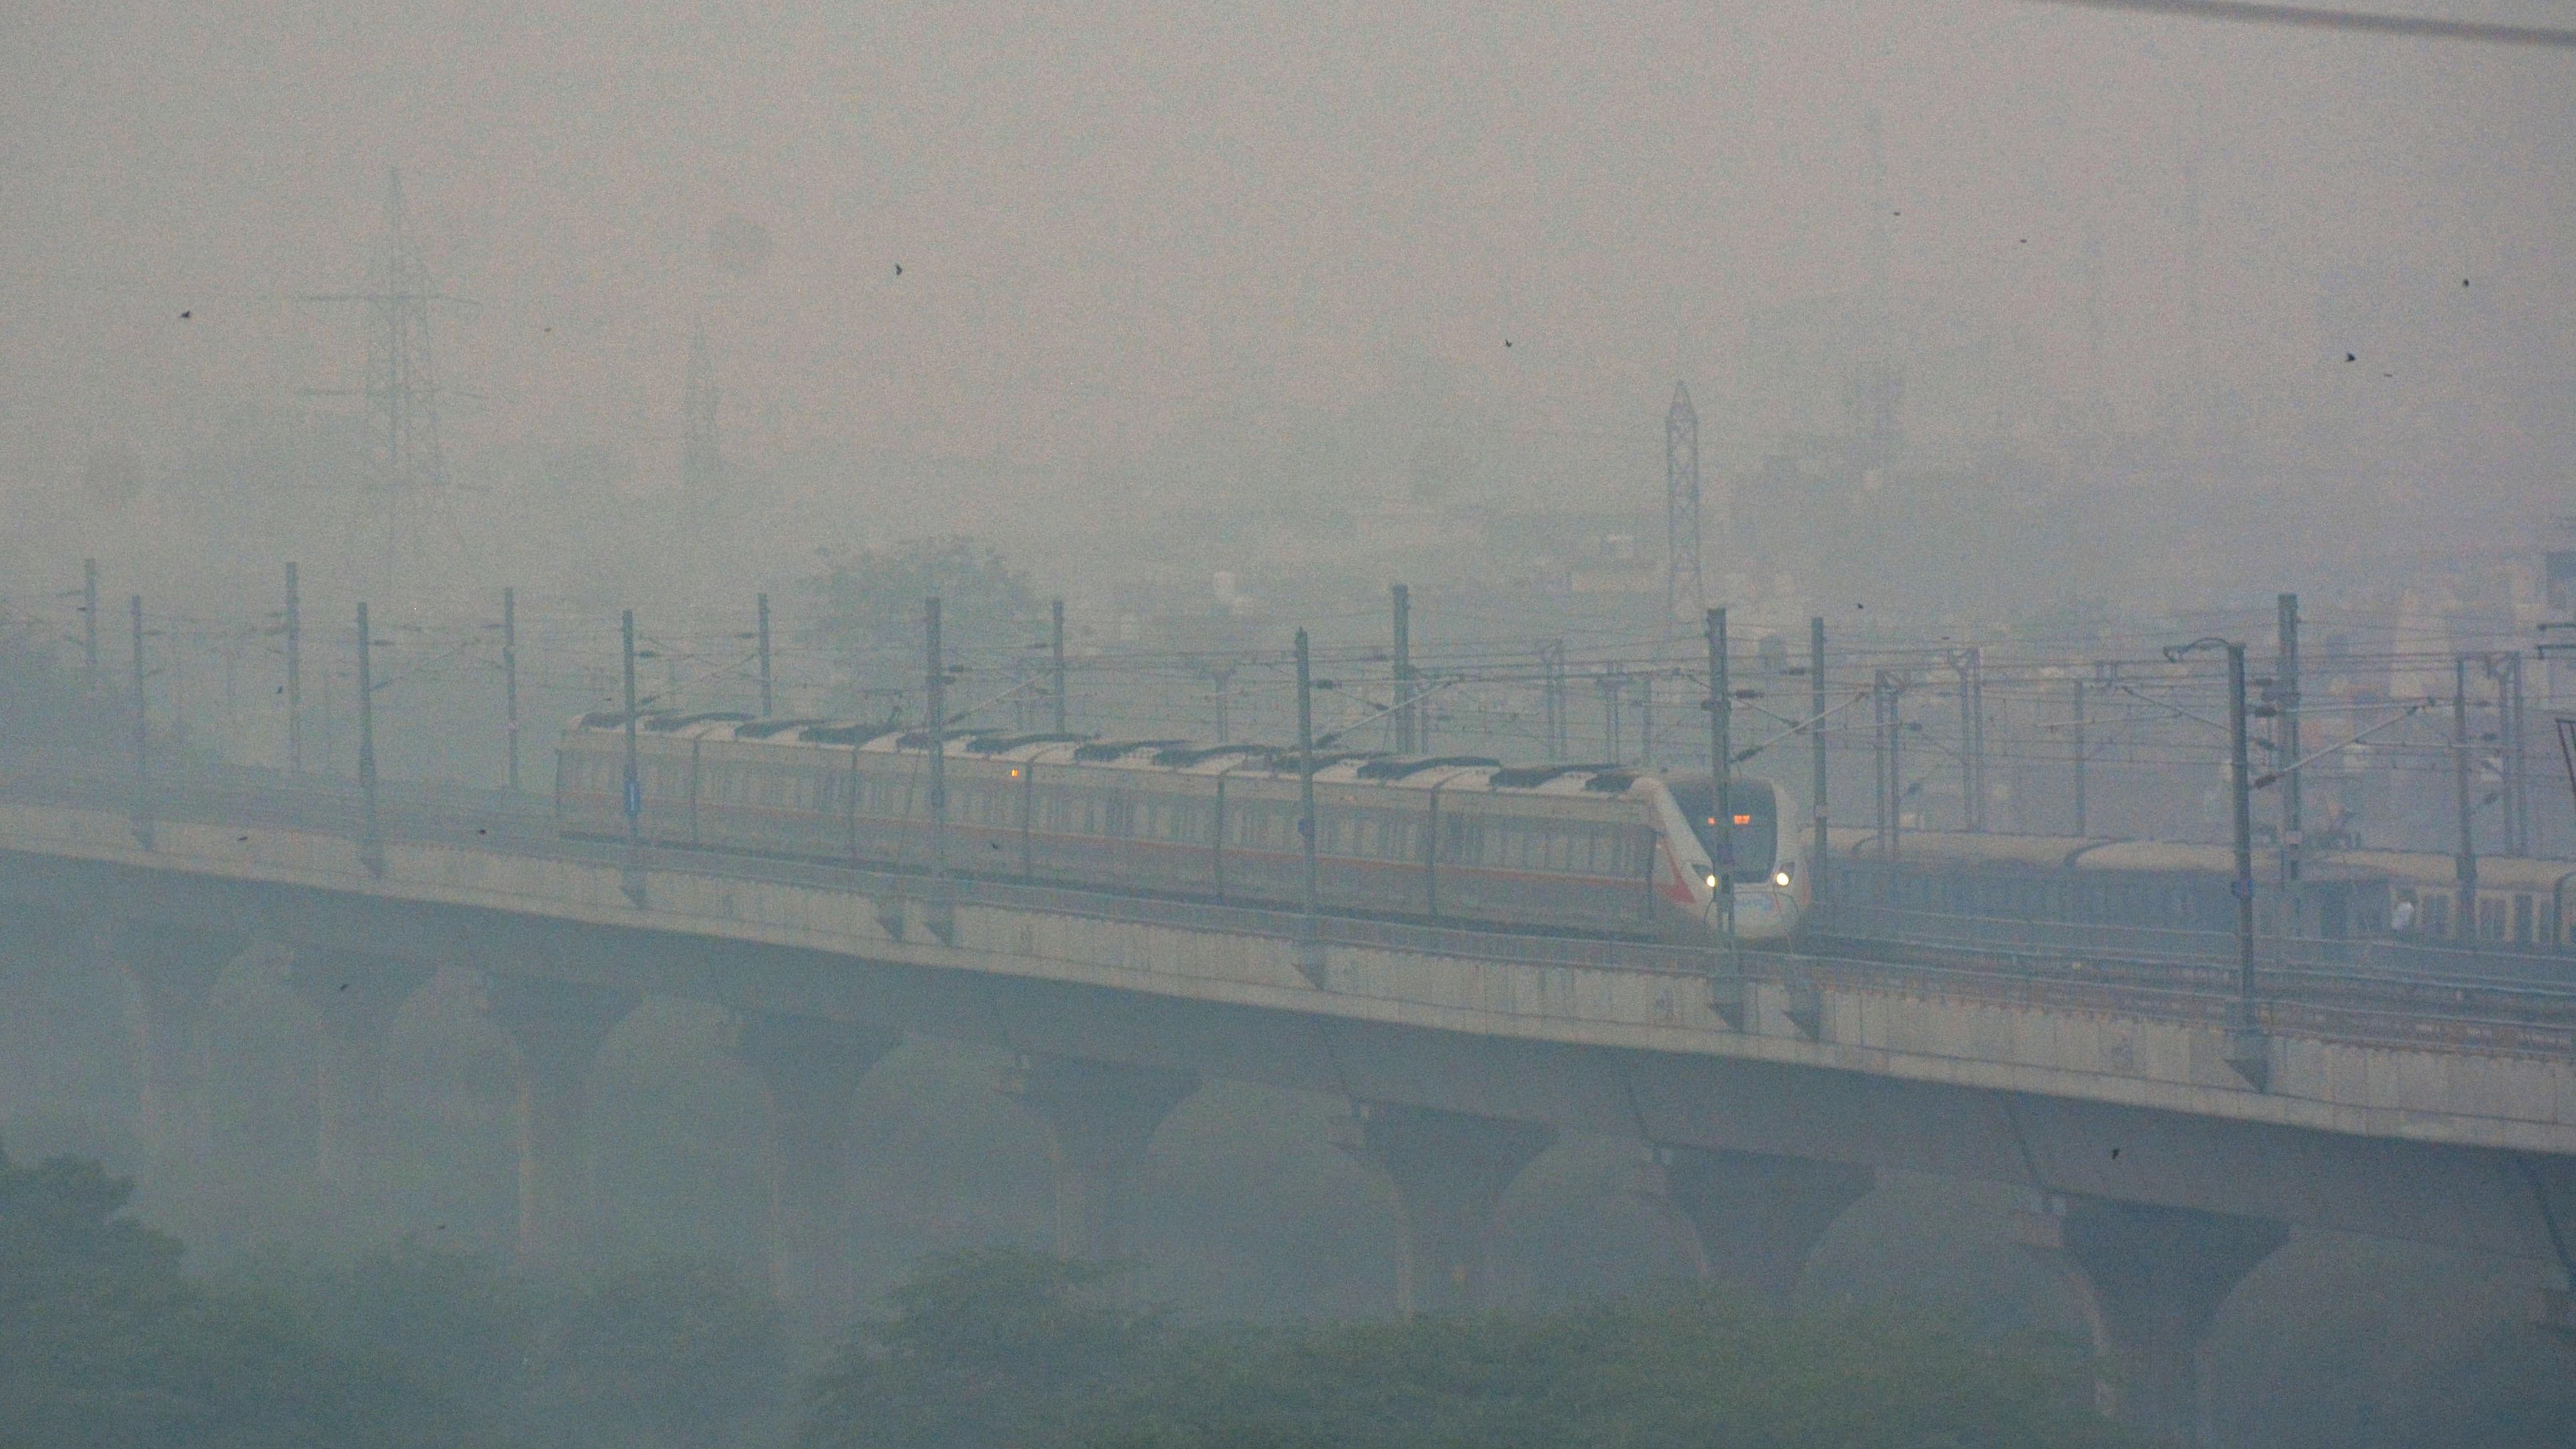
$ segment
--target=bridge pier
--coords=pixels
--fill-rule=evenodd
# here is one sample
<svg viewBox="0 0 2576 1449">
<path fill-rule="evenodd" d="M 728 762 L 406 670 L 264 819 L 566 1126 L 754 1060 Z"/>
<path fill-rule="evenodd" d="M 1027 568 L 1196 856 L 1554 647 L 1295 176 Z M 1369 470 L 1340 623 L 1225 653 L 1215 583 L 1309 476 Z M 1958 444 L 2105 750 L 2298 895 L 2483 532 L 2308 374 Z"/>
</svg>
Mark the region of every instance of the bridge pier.
<svg viewBox="0 0 2576 1449">
<path fill-rule="evenodd" d="M 127 1035 L 111 1013 L 85 1013 L 81 1008 L 100 1005 L 97 932 L 93 922 L 47 903 L 14 895 L 0 900 L 0 1132 L 5 1132 L 11 1118 L 40 1101 L 59 1100 L 80 1090 L 74 1084 L 99 1072 L 101 1062 L 116 1062 Z M 117 1028 L 101 1037 L 100 1026 L 109 1022 Z"/>
<path fill-rule="evenodd" d="M 561 1259 L 570 1254 L 590 1226 L 594 1176 L 587 1131 L 587 1078 L 601 1044 L 641 998 L 634 991 L 495 973 L 488 978 L 485 1010 L 509 1034 L 519 1051 L 518 1255 L 522 1261 Z"/>
<path fill-rule="evenodd" d="M 2271 1220 L 2099 1199 L 2052 1197 L 2042 1209 L 2023 1213 L 2017 1226 L 2021 1240 L 2057 1270 L 2077 1295 L 2090 1329 L 2096 1355 L 2096 1402 L 2100 1409 L 2166 1446 L 2212 1445 L 2212 1378 L 2204 1339 L 2215 1313 L 2240 1281 L 2288 1238 L 2286 1226 Z"/>
<path fill-rule="evenodd" d="M 1049 1130 L 1059 1257 L 1113 1262 L 1131 1253 L 1145 1153 L 1151 1137 L 1166 1117 L 1199 1083 L 1194 1074 L 1050 1055 L 1022 1055 L 1005 1089 Z"/>
<path fill-rule="evenodd" d="M 317 1063 L 316 1173 L 323 1182 L 345 1191 L 372 1185 L 386 1158 L 383 1076 L 384 1048 L 397 1015 L 407 998 L 433 974 L 431 967 L 407 960 L 349 951 L 298 949 L 287 974 L 288 985 L 314 1009 L 323 1027 Z"/>
<path fill-rule="evenodd" d="M 1872 1168 L 1774 1154 L 1681 1147 L 1657 1148 L 1653 1165 L 1663 1193 L 1691 1226 L 1701 1280 L 1724 1286 L 1774 1306 L 1786 1304 L 1816 1243 L 1840 1215 L 1876 1187 Z"/>
<path fill-rule="evenodd" d="M 109 950 L 135 986 L 135 1040 L 138 1086 L 136 1133 L 147 1178 L 163 1183 L 187 1174 L 206 1160 L 211 1149 L 209 1003 L 221 971 L 244 950 L 244 938 L 228 932 L 201 931 L 161 922 L 122 919 L 109 930 Z"/>
<path fill-rule="evenodd" d="M 1398 1255 L 1397 1310 L 1400 1316 L 1471 1311 L 1485 1306 L 1488 1294 L 1487 1257 L 1496 1207 L 1516 1176 L 1554 1141 L 1555 1129 L 1539 1124 L 1423 1107 L 1359 1102 L 1337 1136 L 1336 1145 L 1381 1172 L 1395 1188 L 1403 1223 Z"/>
<path fill-rule="evenodd" d="M 852 1212 L 850 1133 L 854 1093 L 867 1072 L 902 1039 L 898 1032 L 806 1017 L 753 1014 L 736 1018 L 729 1049 L 759 1077 L 764 1091 L 769 1139 L 766 1161 L 772 1283 L 777 1295 L 816 1324 L 838 1329 L 857 1305 L 849 1236 Z"/>
</svg>

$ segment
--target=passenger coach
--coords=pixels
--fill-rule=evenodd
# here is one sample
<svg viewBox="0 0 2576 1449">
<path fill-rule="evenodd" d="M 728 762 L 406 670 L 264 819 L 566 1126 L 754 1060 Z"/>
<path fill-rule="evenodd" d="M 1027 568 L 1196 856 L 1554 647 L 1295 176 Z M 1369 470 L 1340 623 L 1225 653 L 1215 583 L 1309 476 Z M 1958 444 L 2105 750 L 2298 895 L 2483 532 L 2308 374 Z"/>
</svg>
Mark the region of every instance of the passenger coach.
<svg viewBox="0 0 2576 1449">
<path fill-rule="evenodd" d="M 1409 758 L 1335 751 L 1316 756 L 1317 849 L 1322 902 L 1330 911 L 1508 928 L 1704 940 L 1714 928 L 1720 824 L 1710 782 L 1595 764 L 1509 767 L 1486 757 Z M 960 874 L 1233 902 L 1293 905 L 1303 896 L 1298 753 L 1271 747 L 953 731 L 944 742 L 949 862 Z M 931 853 L 928 734 L 830 722 L 705 715 L 653 715 L 637 720 L 637 830 L 657 845 L 843 861 L 875 868 L 922 868 Z M 1748 940 L 1782 939 L 1798 926 L 1809 884 L 1779 835 L 1777 797 L 1765 781 L 1735 780 L 1729 790 L 1737 934 Z M 626 832 L 625 715 L 601 712 L 575 722 L 560 745 L 556 783 L 559 826 L 568 835 L 617 838 Z"/>
</svg>

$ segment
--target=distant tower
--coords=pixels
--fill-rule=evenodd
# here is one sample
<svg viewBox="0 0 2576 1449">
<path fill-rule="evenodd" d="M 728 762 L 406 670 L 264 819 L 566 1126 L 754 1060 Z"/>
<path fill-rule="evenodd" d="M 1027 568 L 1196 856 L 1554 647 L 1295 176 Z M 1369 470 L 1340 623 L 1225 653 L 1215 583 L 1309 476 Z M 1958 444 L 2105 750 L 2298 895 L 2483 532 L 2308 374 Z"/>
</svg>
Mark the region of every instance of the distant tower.
<svg viewBox="0 0 2576 1449">
<path fill-rule="evenodd" d="M 1666 635 L 1670 634 L 1675 621 L 1699 616 L 1706 605 L 1701 560 L 1701 483 L 1697 417 L 1684 382 L 1677 382 L 1666 420 L 1668 489 L 1667 503 L 1668 571 L 1665 605 Z"/>
<path fill-rule="evenodd" d="M 2103 305 L 2104 250 L 2097 222 L 2088 216 L 2083 237 L 2083 256 L 2086 291 L 2085 314 L 2088 350 L 2088 383 L 2084 423 L 2096 441 L 2107 439 L 2113 430 L 2113 416 L 2105 376 L 2105 321 Z"/>
<path fill-rule="evenodd" d="M 719 390 L 703 320 L 695 328 L 685 374 L 683 405 L 684 442 L 681 463 L 681 480 L 684 496 L 693 503 L 703 501 L 716 492 L 722 480 L 723 467 L 718 426 Z"/>
<path fill-rule="evenodd" d="M 2201 352 L 2202 329 L 2201 252 L 2203 227 L 2199 148 L 2195 147 L 2182 161 L 2180 219 L 2182 234 L 2181 279 L 2182 283 L 2183 377 L 2177 430 L 2189 446 L 2205 443 L 2209 430 L 2209 395 Z"/>
<path fill-rule="evenodd" d="M 432 358 L 430 312 L 432 302 L 457 302 L 434 291 L 424 257 L 410 231 L 399 169 L 389 169 L 383 232 L 369 264 L 365 291 L 309 295 L 306 301 L 362 303 L 366 310 L 368 354 L 361 394 L 368 404 L 368 451 L 376 477 L 370 531 L 381 534 L 387 568 L 391 568 L 405 528 L 405 514 L 419 514 L 428 498 L 446 487 L 438 409 L 440 390 Z"/>
</svg>

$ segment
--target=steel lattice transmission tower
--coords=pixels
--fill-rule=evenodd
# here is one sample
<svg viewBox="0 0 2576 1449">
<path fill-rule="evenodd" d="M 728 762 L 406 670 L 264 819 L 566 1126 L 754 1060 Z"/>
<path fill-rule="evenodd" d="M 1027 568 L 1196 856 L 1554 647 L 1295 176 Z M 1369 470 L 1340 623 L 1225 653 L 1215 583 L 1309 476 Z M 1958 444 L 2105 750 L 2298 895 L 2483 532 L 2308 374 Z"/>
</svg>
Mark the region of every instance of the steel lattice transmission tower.
<svg viewBox="0 0 2576 1449">
<path fill-rule="evenodd" d="M 681 480 L 685 499 L 693 505 L 706 503 L 722 483 L 723 466 L 718 427 L 719 391 L 710 347 L 702 319 L 695 327 L 685 373 L 682 411 L 684 435 L 681 463 Z"/>
<path fill-rule="evenodd" d="M 1665 603 L 1665 632 L 1668 643 L 1676 620 L 1699 617 L 1706 607 L 1701 558 L 1701 483 L 1697 417 L 1684 382 L 1677 382 L 1666 420 L 1668 569 Z"/>
<path fill-rule="evenodd" d="M 308 301 L 363 304 L 366 312 L 367 360 L 362 388 L 321 394 L 364 397 L 367 404 L 367 449 L 375 478 L 369 530 L 381 533 L 387 570 L 392 568 L 408 514 L 418 515 L 426 501 L 446 488 L 438 407 L 441 391 L 433 360 L 430 316 L 432 303 L 471 304 L 435 291 L 421 249 L 410 231 L 399 169 L 388 169 L 383 231 L 369 264 L 364 291 L 307 295 Z"/>
</svg>

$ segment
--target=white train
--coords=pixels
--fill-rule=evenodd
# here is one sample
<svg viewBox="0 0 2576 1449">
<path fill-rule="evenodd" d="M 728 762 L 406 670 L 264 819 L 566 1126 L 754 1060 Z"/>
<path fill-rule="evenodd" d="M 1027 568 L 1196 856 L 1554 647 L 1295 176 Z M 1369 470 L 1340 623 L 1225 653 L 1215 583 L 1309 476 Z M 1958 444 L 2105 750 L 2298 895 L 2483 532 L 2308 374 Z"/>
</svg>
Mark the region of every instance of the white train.
<svg viewBox="0 0 2576 1449">
<path fill-rule="evenodd" d="M 1328 911 L 1481 926 L 1680 940 L 1715 939 L 1718 817 L 1710 781 L 1600 765 L 1507 766 L 1483 757 L 1405 758 L 1340 751 L 1317 755 L 1316 790 L 1320 897 Z M 1296 905 L 1304 887 L 1297 752 L 1273 747 L 953 731 L 945 742 L 949 863 L 959 874 L 1250 904 Z M 659 845 L 784 855 L 898 869 L 924 866 L 931 850 L 927 733 L 823 721 L 698 714 L 640 718 L 633 803 L 640 834 Z M 1798 929 L 1810 888 L 1768 782 L 1741 778 L 1730 784 L 1736 929 L 1741 940 L 1780 940 Z M 598 712 L 574 722 L 560 744 L 556 776 L 557 822 L 567 835 L 619 838 L 627 831 L 625 716 Z"/>
</svg>

